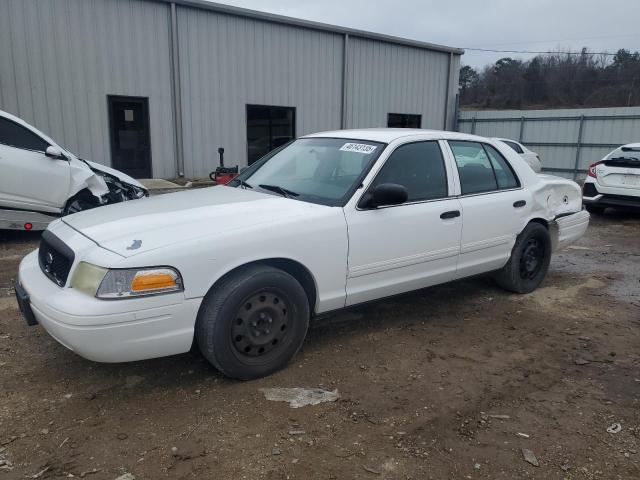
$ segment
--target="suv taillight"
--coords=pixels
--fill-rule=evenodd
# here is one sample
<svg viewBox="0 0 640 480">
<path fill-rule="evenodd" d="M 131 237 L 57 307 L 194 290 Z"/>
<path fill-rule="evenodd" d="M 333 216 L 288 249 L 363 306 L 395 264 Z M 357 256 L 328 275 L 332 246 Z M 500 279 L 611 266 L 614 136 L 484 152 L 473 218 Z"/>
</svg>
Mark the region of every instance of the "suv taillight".
<svg viewBox="0 0 640 480">
<path fill-rule="evenodd" d="M 595 178 L 597 178 L 596 169 L 596 167 L 600 164 L 604 162 L 600 161 L 589 166 L 588 171 L 588 176 Z"/>
</svg>

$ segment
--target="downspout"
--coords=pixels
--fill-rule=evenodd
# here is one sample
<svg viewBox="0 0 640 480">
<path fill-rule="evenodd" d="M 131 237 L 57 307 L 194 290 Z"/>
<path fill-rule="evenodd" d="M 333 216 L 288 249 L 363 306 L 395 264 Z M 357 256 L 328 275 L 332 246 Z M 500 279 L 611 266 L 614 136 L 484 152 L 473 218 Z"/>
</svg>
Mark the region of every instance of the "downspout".
<svg viewBox="0 0 640 480">
<path fill-rule="evenodd" d="M 345 32 L 344 37 L 343 59 L 342 72 L 342 88 L 341 123 L 341 129 L 346 129 L 347 104 L 348 100 L 348 64 L 349 34 Z"/>
<path fill-rule="evenodd" d="M 183 139 L 182 116 L 181 95 L 180 74 L 179 41 L 178 36 L 177 11 L 176 4 L 172 2 L 170 5 L 170 52 L 171 86 L 173 105 L 174 135 L 176 162 L 176 172 L 179 177 L 184 177 L 184 160 Z"/>
</svg>

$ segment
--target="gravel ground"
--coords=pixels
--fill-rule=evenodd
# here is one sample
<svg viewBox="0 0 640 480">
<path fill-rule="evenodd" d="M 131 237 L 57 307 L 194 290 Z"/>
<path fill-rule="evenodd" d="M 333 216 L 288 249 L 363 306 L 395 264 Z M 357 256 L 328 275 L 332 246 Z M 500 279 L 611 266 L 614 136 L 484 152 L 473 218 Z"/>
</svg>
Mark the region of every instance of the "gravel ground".
<svg viewBox="0 0 640 480">
<path fill-rule="evenodd" d="M 26 327 L 12 297 L 16 268 L 23 255 L 37 246 L 38 235 L 21 232 L 0 233 L 0 479 L 81 477 L 112 480 L 127 473 L 138 479 L 178 478 L 295 479 L 455 479 L 461 478 L 640 479 L 640 215 L 612 213 L 593 219 L 587 235 L 576 245 L 555 255 L 546 281 L 536 292 L 523 296 L 505 293 L 484 277 L 452 283 L 342 312 L 315 323 L 300 354 L 287 369 L 252 383 L 224 379 L 196 353 L 135 363 L 110 365 L 87 362 L 55 342 L 39 327 Z M 268 401 L 258 389 L 271 387 L 317 387 L 340 392 L 338 401 L 293 409 L 285 403 Z M 622 426 L 620 433 L 606 432 L 614 422 Z"/>
</svg>

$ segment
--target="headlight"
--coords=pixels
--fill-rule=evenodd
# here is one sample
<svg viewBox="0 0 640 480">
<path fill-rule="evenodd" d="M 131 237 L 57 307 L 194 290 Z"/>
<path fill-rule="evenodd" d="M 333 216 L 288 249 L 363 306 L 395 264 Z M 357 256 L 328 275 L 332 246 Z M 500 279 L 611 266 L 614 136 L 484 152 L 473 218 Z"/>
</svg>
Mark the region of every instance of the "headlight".
<svg viewBox="0 0 640 480">
<path fill-rule="evenodd" d="M 108 270 L 104 268 L 85 262 L 80 262 L 74 272 L 71 282 L 71 287 L 87 294 L 91 296 L 95 296 L 99 286 L 106 274 Z"/>
<path fill-rule="evenodd" d="M 117 269 L 109 270 L 86 263 L 81 261 L 75 272 L 70 286 L 101 299 L 119 299 L 183 291 L 183 283 L 180 275 L 175 269 L 168 267 L 153 267 L 130 269 Z"/>
</svg>

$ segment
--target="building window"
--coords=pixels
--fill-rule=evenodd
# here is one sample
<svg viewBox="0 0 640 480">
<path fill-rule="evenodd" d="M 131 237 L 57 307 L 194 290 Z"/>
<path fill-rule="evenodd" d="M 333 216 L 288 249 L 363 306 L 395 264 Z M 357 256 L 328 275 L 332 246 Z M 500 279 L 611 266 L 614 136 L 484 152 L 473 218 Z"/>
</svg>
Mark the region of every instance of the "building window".
<svg viewBox="0 0 640 480">
<path fill-rule="evenodd" d="M 265 106 L 259 105 L 247 105 L 247 135 L 248 157 L 248 165 L 250 165 L 272 150 L 277 148 L 285 144 L 295 138 L 295 108 L 291 107 Z"/>
<path fill-rule="evenodd" d="M 413 114 L 408 114 L 388 113 L 388 128 L 421 128 L 421 115 Z"/>
</svg>

